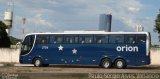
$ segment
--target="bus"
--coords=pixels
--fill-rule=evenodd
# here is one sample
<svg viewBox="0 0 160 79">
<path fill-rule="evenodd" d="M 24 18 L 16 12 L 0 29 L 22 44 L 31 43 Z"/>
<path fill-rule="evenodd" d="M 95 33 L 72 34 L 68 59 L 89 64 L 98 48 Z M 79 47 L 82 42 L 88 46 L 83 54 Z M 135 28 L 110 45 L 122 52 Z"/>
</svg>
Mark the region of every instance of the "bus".
<svg viewBox="0 0 160 79">
<path fill-rule="evenodd" d="M 60 64 L 64 65 L 66 64 L 73 65 L 71 64 L 78 65 L 96 65 L 100 66 L 104 68 L 109 68 L 113 67 L 121 69 L 122 68 L 126 68 L 128 65 L 133 66 L 137 66 L 146 65 L 150 64 L 150 41 L 151 41 L 149 32 L 115 32 L 95 31 L 63 31 L 65 32 L 57 33 L 35 33 L 27 34 L 21 44 L 22 44 L 21 50 L 20 53 L 20 60 L 19 58 L 20 63 L 25 64 L 34 64 L 35 67 L 45 66 L 49 66 L 49 64 Z"/>
</svg>

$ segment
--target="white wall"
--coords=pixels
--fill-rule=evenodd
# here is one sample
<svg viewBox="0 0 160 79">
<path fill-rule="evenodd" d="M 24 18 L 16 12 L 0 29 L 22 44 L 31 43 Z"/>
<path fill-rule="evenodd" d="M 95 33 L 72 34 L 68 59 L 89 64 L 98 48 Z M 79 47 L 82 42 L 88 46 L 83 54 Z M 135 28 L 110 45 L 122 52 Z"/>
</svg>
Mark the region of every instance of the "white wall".
<svg viewBox="0 0 160 79">
<path fill-rule="evenodd" d="M 4 48 L 0 48 L 0 62 L 14 62 L 19 63 L 19 53 L 20 49 L 14 49 Z M 160 65 L 160 49 L 151 49 L 151 65 Z"/>
<path fill-rule="evenodd" d="M 19 53 L 20 49 L 16 49 L 4 48 L 0 48 L 0 62 L 14 62 L 18 63 L 19 61 Z"/>
<path fill-rule="evenodd" d="M 160 48 L 158 49 L 151 49 L 151 65 L 160 65 Z"/>
</svg>

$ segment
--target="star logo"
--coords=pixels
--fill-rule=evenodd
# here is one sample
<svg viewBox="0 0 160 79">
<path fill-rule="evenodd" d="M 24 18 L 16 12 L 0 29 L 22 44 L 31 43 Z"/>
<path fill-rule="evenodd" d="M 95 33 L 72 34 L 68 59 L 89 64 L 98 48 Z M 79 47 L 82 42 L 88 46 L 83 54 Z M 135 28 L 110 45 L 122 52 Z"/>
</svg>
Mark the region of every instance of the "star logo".
<svg viewBox="0 0 160 79">
<path fill-rule="evenodd" d="M 58 50 L 63 50 L 63 46 L 60 45 L 58 48 L 60 49 Z"/>
<path fill-rule="evenodd" d="M 72 51 L 73 54 L 77 54 L 77 50 L 74 48 Z"/>
</svg>

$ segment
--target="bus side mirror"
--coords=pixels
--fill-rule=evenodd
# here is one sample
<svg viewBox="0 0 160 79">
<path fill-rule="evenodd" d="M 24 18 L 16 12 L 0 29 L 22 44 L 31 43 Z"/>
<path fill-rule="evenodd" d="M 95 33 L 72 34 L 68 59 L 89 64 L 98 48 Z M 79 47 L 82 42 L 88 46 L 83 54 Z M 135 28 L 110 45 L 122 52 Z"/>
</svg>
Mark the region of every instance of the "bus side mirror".
<svg viewBox="0 0 160 79">
<path fill-rule="evenodd" d="M 16 44 L 16 48 L 20 48 L 20 47 L 22 44 L 22 42 L 17 42 Z"/>
<path fill-rule="evenodd" d="M 21 45 L 23 43 L 21 42 L 17 42 L 16 45 Z"/>
</svg>

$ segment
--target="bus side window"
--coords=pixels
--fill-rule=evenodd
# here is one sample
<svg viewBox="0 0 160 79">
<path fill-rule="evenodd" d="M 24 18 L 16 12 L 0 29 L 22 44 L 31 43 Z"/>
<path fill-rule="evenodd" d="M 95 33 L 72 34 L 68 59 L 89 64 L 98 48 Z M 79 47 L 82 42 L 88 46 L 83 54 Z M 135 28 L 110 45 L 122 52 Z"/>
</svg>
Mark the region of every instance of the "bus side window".
<svg viewBox="0 0 160 79">
<path fill-rule="evenodd" d="M 82 44 L 86 43 L 84 44 L 89 44 L 93 43 L 93 35 L 80 35 L 79 40 L 80 43 Z"/>
<path fill-rule="evenodd" d="M 137 35 L 137 43 L 140 44 L 147 42 L 146 41 L 146 35 L 144 34 L 142 35 Z"/>
<path fill-rule="evenodd" d="M 104 35 L 95 35 L 95 43 L 99 44 L 103 44 L 108 43 L 108 36 Z"/>
<path fill-rule="evenodd" d="M 55 37 L 56 36 L 52 35 L 50 37 L 49 43 L 51 43 L 54 44 L 52 43 L 56 44 L 57 43 L 55 39 Z"/>
<path fill-rule="evenodd" d="M 124 43 L 124 35 L 110 35 L 109 39 L 109 43 L 114 43 L 112 44 L 116 43 L 114 44 L 120 44 Z"/>
<path fill-rule="evenodd" d="M 131 44 L 135 44 L 136 43 L 136 39 L 135 35 L 125 35 L 125 43 Z"/>
<path fill-rule="evenodd" d="M 78 35 L 68 35 L 64 36 L 64 42 L 67 44 L 78 44 L 79 40 L 78 42 Z"/>
<path fill-rule="evenodd" d="M 79 38 L 80 37 L 76 36 L 74 38 L 75 41 L 73 41 L 77 44 L 78 44 Z"/>
<path fill-rule="evenodd" d="M 93 37 L 91 36 L 85 36 L 85 43 L 90 44 L 93 42 Z"/>
<path fill-rule="evenodd" d="M 74 43 L 74 37 L 72 36 L 65 36 L 65 40 L 64 40 L 66 44 L 70 44 Z"/>
<path fill-rule="evenodd" d="M 84 38 L 84 36 L 80 36 L 79 38 L 79 42 L 80 44 L 84 44 L 85 43 Z"/>
<path fill-rule="evenodd" d="M 64 39 L 65 43 L 67 43 L 68 45 L 70 38 L 69 40 L 69 36 L 65 36 L 65 41 Z"/>
<path fill-rule="evenodd" d="M 40 44 L 47 44 L 49 39 L 49 36 L 41 35 L 37 35 L 37 43 Z"/>
<path fill-rule="evenodd" d="M 55 43 L 58 44 L 62 44 L 63 42 L 63 36 L 55 36 Z"/>
</svg>

